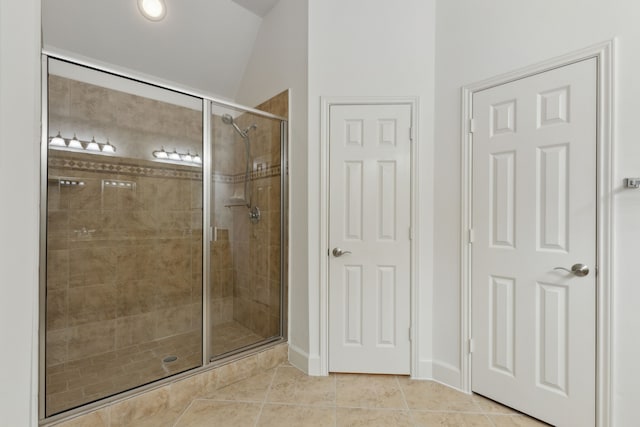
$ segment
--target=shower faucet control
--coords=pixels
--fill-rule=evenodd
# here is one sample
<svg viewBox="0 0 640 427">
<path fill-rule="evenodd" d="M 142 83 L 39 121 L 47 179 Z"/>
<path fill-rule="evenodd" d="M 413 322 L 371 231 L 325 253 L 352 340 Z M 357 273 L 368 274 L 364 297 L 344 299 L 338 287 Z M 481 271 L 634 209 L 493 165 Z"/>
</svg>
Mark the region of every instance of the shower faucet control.
<svg viewBox="0 0 640 427">
<path fill-rule="evenodd" d="M 250 208 L 249 213 L 249 217 L 250 221 L 252 224 L 256 224 L 260 221 L 261 217 L 261 213 L 259 208 L 256 206 L 252 207 L 254 208 Z"/>
</svg>

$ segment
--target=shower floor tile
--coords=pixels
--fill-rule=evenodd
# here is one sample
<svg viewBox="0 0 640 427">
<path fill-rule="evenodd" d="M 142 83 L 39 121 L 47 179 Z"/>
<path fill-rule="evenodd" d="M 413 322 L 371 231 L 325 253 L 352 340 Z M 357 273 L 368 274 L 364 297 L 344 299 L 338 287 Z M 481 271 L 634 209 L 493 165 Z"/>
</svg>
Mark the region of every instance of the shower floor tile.
<svg viewBox="0 0 640 427">
<path fill-rule="evenodd" d="M 46 385 L 46 412 L 50 415 L 88 403 L 201 365 L 202 361 L 201 350 L 201 335 L 199 331 L 195 331 L 98 355 L 53 366 L 47 368 Z M 170 363 L 163 363 L 163 359 L 168 356 L 178 356 L 177 360 Z"/>
<path fill-rule="evenodd" d="M 235 321 L 232 321 L 212 326 L 211 338 L 212 354 L 215 356 L 247 346 L 264 340 L 266 337 L 259 335 L 250 329 Z"/>
</svg>

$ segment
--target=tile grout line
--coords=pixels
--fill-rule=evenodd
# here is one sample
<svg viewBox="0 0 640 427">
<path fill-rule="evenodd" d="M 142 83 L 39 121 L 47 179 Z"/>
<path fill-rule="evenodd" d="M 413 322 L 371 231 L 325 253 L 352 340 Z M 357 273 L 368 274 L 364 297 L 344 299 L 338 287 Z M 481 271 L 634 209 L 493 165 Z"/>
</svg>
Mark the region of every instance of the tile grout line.
<svg viewBox="0 0 640 427">
<path fill-rule="evenodd" d="M 263 410 L 265 405 L 266 405 L 267 399 L 276 376 L 280 368 L 279 364 L 273 371 L 272 377 L 267 388 L 267 390 L 262 401 L 258 415 L 255 422 L 254 427 L 257 427 L 262 415 Z"/>
<path fill-rule="evenodd" d="M 192 399 L 191 401 L 186 407 L 180 414 L 172 425 L 174 427 L 176 427 L 184 415 L 198 399 L 199 398 L 194 398 L 196 399 Z"/>
<path fill-rule="evenodd" d="M 481 412 L 484 417 L 488 422 L 491 426 L 497 427 L 493 419 L 489 417 L 489 415 L 481 405 L 479 400 L 477 399 L 475 394 L 474 394 L 472 390 L 471 395 L 471 397 L 474 404 Z"/>
<path fill-rule="evenodd" d="M 409 417 L 413 426 L 417 425 L 413 412 L 409 406 L 407 401 L 405 392 L 403 388 L 397 375 L 395 377 L 396 383 L 401 393 L 406 409 L 409 413 Z"/>
</svg>

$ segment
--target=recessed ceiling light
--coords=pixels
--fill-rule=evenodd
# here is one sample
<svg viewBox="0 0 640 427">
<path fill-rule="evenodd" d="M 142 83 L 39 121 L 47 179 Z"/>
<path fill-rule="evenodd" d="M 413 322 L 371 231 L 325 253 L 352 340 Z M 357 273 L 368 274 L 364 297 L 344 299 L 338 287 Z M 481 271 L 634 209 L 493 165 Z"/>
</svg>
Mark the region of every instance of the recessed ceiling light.
<svg viewBox="0 0 640 427">
<path fill-rule="evenodd" d="M 148 19 L 154 21 L 160 21 L 165 17 L 166 13 L 166 6 L 164 0 L 138 0 L 138 6 L 141 13 Z"/>
</svg>

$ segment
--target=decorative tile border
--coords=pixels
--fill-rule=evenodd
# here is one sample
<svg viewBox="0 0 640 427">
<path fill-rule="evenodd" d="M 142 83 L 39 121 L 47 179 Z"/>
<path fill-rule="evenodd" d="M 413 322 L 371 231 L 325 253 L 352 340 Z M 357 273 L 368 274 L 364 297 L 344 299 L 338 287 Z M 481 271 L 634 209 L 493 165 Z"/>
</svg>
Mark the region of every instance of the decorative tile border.
<svg viewBox="0 0 640 427">
<path fill-rule="evenodd" d="M 172 165 L 168 167 L 147 161 L 141 161 L 140 164 L 134 164 L 110 162 L 106 160 L 99 161 L 95 160 L 88 160 L 74 157 L 66 158 L 62 158 L 50 156 L 48 160 L 48 164 L 50 168 L 55 168 L 78 171 L 101 172 L 122 175 L 195 180 L 202 180 L 202 173 L 200 169 L 192 170 L 192 166 Z M 251 172 L 250 180 L 254 180 L 278 176 L 282 173 L 280 165 L 275 165 L 267 168 Z M 244 173 L 234 175 L 218 174 L 214 173 L 212 178 L 213 182 L 234 184 L 244 182 L 245 177 Z"/>
<path fill-rule="evenodd" d="M 254 180 L 273 177 L 280 176 L 281 172 L 281 168 L 280 165 L 275 165 L 261 170 L 251 171 L 250 176 L 250 180 Z M 213 182 L 235 184 L 244 182 L 245 178 L 245 174 L 244 173 L 233 175 L 217 174 L 213 173 Z"/>
<path fill-rule="evenodd" d="M 95 161 L 72 158 L 63 158 L 49 157 L 49 168 L 59 168 L 71 170 L 97 172 L 103 172 L 124 175 L 166 178 L 173 178 L 197 180 L 202 180 L 202 173 L 200 170 L 192 171 L 184 169 L 166 168 L 168 167 L 135 164 L 119 163 L 114 163 L 106 161 Z"/>
</svg>

